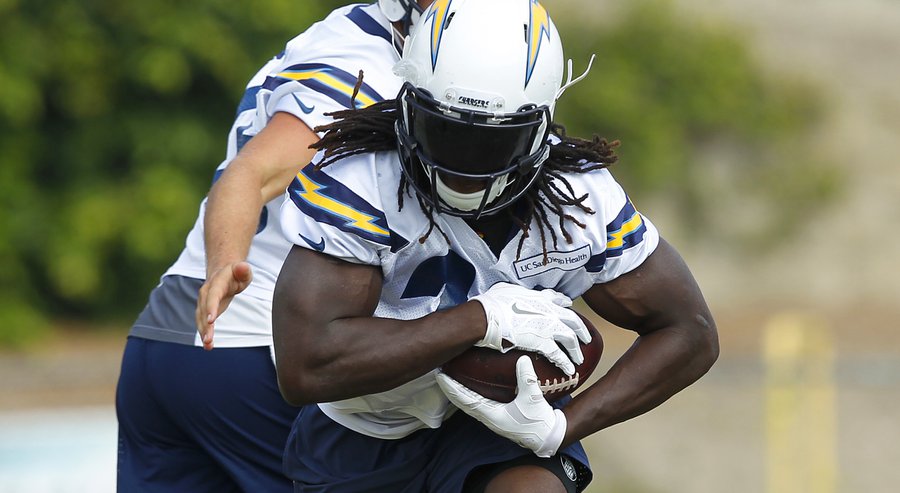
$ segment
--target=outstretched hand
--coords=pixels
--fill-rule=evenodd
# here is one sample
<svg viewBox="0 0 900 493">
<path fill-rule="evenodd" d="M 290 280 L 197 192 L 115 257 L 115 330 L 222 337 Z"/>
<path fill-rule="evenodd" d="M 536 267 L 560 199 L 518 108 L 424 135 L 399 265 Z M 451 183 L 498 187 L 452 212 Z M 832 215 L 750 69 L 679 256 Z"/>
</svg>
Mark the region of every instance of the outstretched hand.
<svg viewBox="0 0 900 493">
<path fill-rule="evenodd" d="M 252 280 L 252 273 L 249 263 L 242 261 L 227 265 L 216 271 L 208 278 L 199 291 L 197 306 L 195 312 L 196 323 L 204 348 L 208 350 L 213 349 L 214 327 L 215 320 L 225 311 L 234 297 L 248 287 Z"/>
<path fill-rule="evenodd" d="M 507 404 L 486 398 L 440 371 L 436 376 L 437 382 L 444 393 L 454 405 L 483 424 L 496 433 L 535 453 L 538 457 L 550 457 L 556 454 L 564 438 L 567 427 L 567 421 L 563 412 L 552 407 L 543 396 L 531 358 L 523 355 L 517 360 L 516 369 L 518 388 L 516 398 Z"/>
</svg>

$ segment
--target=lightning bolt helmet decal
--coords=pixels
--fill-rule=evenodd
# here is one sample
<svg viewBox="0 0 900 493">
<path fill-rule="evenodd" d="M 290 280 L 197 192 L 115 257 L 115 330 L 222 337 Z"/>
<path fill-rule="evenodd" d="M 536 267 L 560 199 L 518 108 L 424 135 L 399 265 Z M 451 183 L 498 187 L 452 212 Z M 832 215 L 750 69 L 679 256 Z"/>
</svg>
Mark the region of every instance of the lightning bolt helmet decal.
<svg viewBox="0 0 900 493">
<path fill-rule="evenodd" d="M 545 8 L 536 0 L 529 0 L 529 23 L 527 31 L 528 53 L 525 77 L 525 87 L 527 87 L 533 73 L 540 52 L 542 41 L 545 36 L 550 43 L 550 18 Z"/>
<path fill-rule="evenodd" d="M 436 66 L 443 32 L 449 19 L 448 14 L 452 0 L 436 0 L 432 5 L 430 10 L 426 19 L 426 24 L 430 21 L 431 45 L 431 57 L 432 71 Z"/>
</svg>

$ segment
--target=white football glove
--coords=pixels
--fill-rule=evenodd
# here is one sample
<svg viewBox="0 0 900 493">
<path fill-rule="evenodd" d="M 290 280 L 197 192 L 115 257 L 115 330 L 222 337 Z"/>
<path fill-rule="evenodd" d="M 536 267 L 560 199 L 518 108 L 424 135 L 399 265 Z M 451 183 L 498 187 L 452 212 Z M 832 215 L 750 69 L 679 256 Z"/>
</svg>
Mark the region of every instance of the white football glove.
<svg viewBox="0 0 900 493">
<path fill-rule="evenodd" d="M 568 425 L 563 411 L 554 408 L 546 401 L 541 391 L 531 359 L 527 356 L 522 356 L 517 361 L 516 368 L 518 389 L 516 398 L 511 403 L 502 403 L 486 398 L 466 387 L 442 372 L 437 373 L 436 379 L 443 392 L 454 405 L 483 424 L 496 433 L 523 447 L 531 450 L 539 457 L 550 457 L 556 454 L 564 437 Z"/>
<path fill-rule="evenodd" d="M 481 303 L 486 314 L 487 328 L 484 338 L 475 345 L 506 352 L 514 348 L 541 353 L 568 375 L 574 374 L 575 365 L 583 363 L 583 356 L 578 340 L 587 343 L 591 341 L 591 336 L 583 321 L 574 311 L 567 309 L 573 303 L 568 297 L 551 289 L 535 290 L 509 283 L 497 283 L 483 294 L 470 298 Z M 568 356 L 561 350 L 560 345 L 568 352 Z"/>
</svg>

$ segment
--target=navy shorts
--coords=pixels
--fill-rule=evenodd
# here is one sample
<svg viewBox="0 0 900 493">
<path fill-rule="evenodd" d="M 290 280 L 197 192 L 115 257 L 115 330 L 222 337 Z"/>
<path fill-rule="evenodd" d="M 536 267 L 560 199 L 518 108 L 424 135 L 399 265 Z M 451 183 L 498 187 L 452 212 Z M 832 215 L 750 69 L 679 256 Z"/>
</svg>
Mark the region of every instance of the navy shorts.
<svg viewBox="0 0 900 493">
<path fill-rule="evenodd" d="M 294 481 L 294 492 L 300 493 L 460 493 L 471 471 L 483 465 L 501 463 L 525 456 L 531 452 L 494 433 L 460 410 L 436 429 L 424 429 L 397 440 L 378 439 L 354 432 L 328 418 L 317 406 L 305 406 L 301 411 L 291 433 L 285 455 L 285 471 Z M 577 474 L 578 491 L 582 491 L 590 481 L 592 476 L 584 449 L 579 442 L 562 449 L 559 454 L 568 458 L 573 474 Z"/>
<path fill-rule="evenodd" d="M 194 346 L 129 337 L 126 344 L 116 396 L 116 406 L 119 428 L 117 483 L 119 492 L 291 492 L 293 483 L 283 474 L 282 461 L 285 443 L 299 408 L 287 405 L 278 390 L 275 370 L 268 347 L 220 348 L 210 351 Z"/>
</svg>

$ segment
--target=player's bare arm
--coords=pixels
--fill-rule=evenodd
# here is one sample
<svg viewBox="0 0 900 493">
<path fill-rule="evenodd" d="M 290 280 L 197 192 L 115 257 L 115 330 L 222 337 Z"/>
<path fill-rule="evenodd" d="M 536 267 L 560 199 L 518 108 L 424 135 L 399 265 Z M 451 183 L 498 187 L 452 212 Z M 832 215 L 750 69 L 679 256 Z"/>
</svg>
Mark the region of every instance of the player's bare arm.
<svg viewBox="0 0 900 493">
<path fill-rule="evenodd" d="M 381 293 L 382 277 L 380 268 L 352 263 L 295 246 L 288 255 L 276 285 L 273 302 L 273 332 L 279 381 L 284 398 L 295 405 L 317 402 L 329 402 L 389 390 L 428 372 L 472 346 L 486 334 L 485 312 L 477 302 L 470 302 L 417 319 L 409 321 L 372 317 Z"/>
<path fill-rule="evenodd" d="M 658 248 L 635 270 L 609 283 L 596 285 L 584 294 L 583 298 L 594 311 L 616 325 L 636 332 L 640 335 L 632 346 L 602 378 L 575 398 L 565 410 L 568 423 L 564 445 L 651 410 L 704 375 L 717 359 L 719 350 L 716 325 L 693 276 L 676 250 L 661 238 Z"/>
<path fill-rule="evenodd" d="M 227 308 L 232 298 L 246 288 L 252 280 L 252 272 L 245 260 L 259 220 L 259 211 L 268 202 L 284 192 L 297 170 L 312 159 L 315 151 L 308 147 L 319 137 L 302 121 L 289 113 L 278 112 L 261 132 L 248 142 L 211 188 L 204 218 L 204 228 L 207 269 L 206 281 L 200 290 L 196 312 L 196 321 L 205 349 L 213 348 L 214 322 Z"/>
</svg>

